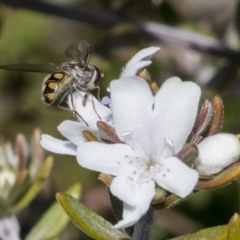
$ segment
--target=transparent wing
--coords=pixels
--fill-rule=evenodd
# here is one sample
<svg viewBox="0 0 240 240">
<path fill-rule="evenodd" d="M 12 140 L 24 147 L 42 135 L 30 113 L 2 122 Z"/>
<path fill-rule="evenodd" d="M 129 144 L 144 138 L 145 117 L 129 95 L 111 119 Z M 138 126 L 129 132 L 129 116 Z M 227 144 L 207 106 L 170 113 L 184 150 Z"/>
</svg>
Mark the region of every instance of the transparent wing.
<svg viewBox="0 0 240 240">
<path fill-rule="evenodd" d="M 12 64 L 10 65 L 0 65 L 0 69 L 15 71 L 19 71 L 34 72 L 50 73 L 54 72 L 59 71 L 59 68 L 53 64 Z"/>
<path fill-rule="evenodd" d="M 67 48 L 65 52 L 65 56 L 70 60 L 75 60 L 73 61 L 79 62 L 84 68 L 88 63 L 88 61 L 91 49 L 90 48 L 90 44 L 86 41 L 82 39 L 81 39 L 74 42 Z"/>
</svg>

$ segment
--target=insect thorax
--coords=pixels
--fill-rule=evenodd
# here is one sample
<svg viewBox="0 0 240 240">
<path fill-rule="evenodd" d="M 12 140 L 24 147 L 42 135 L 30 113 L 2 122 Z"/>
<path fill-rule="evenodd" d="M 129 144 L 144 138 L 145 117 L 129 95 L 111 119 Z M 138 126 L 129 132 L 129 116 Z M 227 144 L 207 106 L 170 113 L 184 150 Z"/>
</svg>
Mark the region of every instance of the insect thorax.
<svg viewBox="0 0 240 240">
<path fill-rule="evenodd" d="M 88 92 L 96 88 L 96 84 L 99 80 L 100 76 L 100 72 L 95 66 L 89 65 L 85 68 L 80 67 L 76 64 L 62 64 L 62 71 L 57 72 L 47 75 L 43 81 L 42 88 L 42 100 L 45 104 L 50 105 L 56 103 L 61 103 L 67 95 L 72 94 L 76 90 L 82 91 L 84 92 Z"/>
</svg>

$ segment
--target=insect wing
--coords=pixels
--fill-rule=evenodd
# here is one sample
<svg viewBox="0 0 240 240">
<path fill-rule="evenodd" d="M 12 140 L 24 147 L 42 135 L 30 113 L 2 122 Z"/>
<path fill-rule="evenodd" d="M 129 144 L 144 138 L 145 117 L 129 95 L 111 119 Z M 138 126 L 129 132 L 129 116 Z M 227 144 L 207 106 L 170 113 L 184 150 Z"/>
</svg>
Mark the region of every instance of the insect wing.
<svg viewBox="0 0 240 240">
<path fill-rule="evenodd" d="M 12 64 L 10 65 L 0 65 L 0 69 L 15 71 L 35 72 L 50 73 L 52 73 L 59 70 L 59 68 L 53 64 L 19 64 Z"/>
<path fill-rule="evenodd" d="M 65 54 L 66 57 L 71 60 L 76 60 L 74 61 L 79 62 L 85 68 L 88 63 L 88 61 L 91 49 L 90 48 L 90 44 L 86 41 L 81 39 L 74 42 L 66 49 Z"/>
</svg>

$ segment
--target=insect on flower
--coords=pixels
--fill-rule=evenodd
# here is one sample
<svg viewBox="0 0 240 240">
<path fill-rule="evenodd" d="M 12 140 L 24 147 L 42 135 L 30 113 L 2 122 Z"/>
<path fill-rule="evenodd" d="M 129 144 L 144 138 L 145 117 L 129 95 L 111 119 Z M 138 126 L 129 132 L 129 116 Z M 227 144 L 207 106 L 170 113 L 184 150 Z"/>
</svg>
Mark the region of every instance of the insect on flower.
<svg viewBox="0 0 240 240">
<path fill-rule="evenodd" d="M 0 65 L 0 69 L 9 70 L 32 72 L 36 72 L 49 73 L 44 79 L 42 85 L 42 95 L 41 99 L 44 103 L 48 105 L 57 104 L 60 108 L 67 109 L 61 105 L 69 94 L 71 95 L 76 90 L 80 91 L 85 92 L 82 102 L 83 106 L 86 106 L 86 101 L 88 96 L 92 90 L 97 89 L 99 99 L 99 87 L 96 85 L 102 76 L 98 68 L 92 65 L 88 64 L 90 55 L 90 44 L 86 41 L 81 39 L 72 43 L 65 51 L 65 55 L 69 61 L 63 63 L 58 66 L 51 64 L 20 64 L 4 65 Z"/>
</svg>

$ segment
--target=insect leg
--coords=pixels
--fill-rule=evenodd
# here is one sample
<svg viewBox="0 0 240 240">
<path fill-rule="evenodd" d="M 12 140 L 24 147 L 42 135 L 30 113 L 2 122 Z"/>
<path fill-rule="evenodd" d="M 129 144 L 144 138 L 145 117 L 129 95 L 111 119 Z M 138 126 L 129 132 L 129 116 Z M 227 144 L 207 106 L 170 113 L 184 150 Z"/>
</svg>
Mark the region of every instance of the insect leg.
<svg viewBox="0 0 240 240">
<path fill-rule="evenodd" d="M 100 87 L 99 86 L 95 86 L 94 89 L 97 89 L 97 97 L 99 101 L 100 102 L 101 102 L 100 95 Z"/>
<path fill-rule="evenodd" d="M 95 107 L 94 100 L 94 95 L 90 92 L 86 91 L 86 89 L 84 89 L 80 86 L 74 88 L 77 90 L 82 92 L 86 92 L 85 93 L 83 97 L 82 102 L 83 107 L 85 107 L 87 102 L 88 95 L 91 95 L 92 97 L 92 102 L 93 108 L 96 114 L 99 118 L 100 120 L 101 118 L 97 112 Z M 89 91 L 92 90 L 96 89 L 97 87 L 98 91 L 98 101 L 100 98 L 100 87 L 96 86 L 92 87 L 91 86 L 91 90 L 90 88 Z"/>
<path fill-rule="evenodd" d="M 84 120 L 84 119 L 77 111 L 73 110 L 72 111 L 73 114 L 75 118 L 77 115 L 86 125 L 87 126 L 89 127 L 88 123 Z"/>
<path fill-rule="evenodd" d="M 97 98 L 100 102 L 101 101 L 100 96 L 100 87 L 98 86 L 94 86 L 92 89 L 92 90 L 97 89 Z M 83 98 L 82 102 L 83 106 L 87 106 L 86 105 L 87 98 L 90 93 L 87 93 L 87 91 Z"/>
<path fill-rule="evenodd" d="M 75 109 L 74 103 L 73 100 L 73 91 L 72 89 L 68 89 L 70 90 L 66 92 L 61 98 L 57 106 L 62 109 L 64 110 L 71 111 L 74 117 L 78 116 L 86 125 L 87 126 L 89 126 L 87 122 L 85 120 Z M 62 103 L 66 98 L 70 93 L 70 98 L 71 104 L 73 109 L 70 109 L 70 107 L 66 108 L 68 107 L 61 106 Z M 66 101 L 66 102 L 69 107 L 69 104 L 67 100 Z"/>
<path fill-rule="evenodd" d="M 86 102 L 88 95 L 91 95 L 92 99 L 92 104 L 94 111 L 99 118 L 100 120 L 101 118 L 97 112 L 95 107 L 94 98 L 93 94 L 89 92 L 86 92 L 83 98 L 82 103 L 83 101 L 83 103 L 84 108 L 86 106 Z"/>
<path fill-rule="evenodd" d="M 94 101 L 93 94 L 89 93 L 90 94 L 92 98 L 92 102 L 93 108 L 96 114 L 99 118 L 100 120 L 101 118 L 97 112 L 95 106 Z"/>
<path fill-rule="evenodd" d="M 82 105 L 85 107 L 86 106 L 87 96 L 88 98 L 88 93 L 85 93 L 85 94 L 82 101 Z"/>
<path fill-rule="evenodd" d="M 86 125 L 87 126 L 89 126 L 87 122 L 85 120 L 75 109 L 74 102 L 73 104 L 73 99 L 72 90 L 70 94 L 71 102 L 73 109 L 71 110 L 73 114 L 74 117 L 78 116 Z"/>
</svg>

